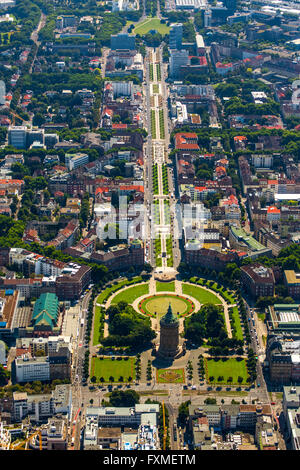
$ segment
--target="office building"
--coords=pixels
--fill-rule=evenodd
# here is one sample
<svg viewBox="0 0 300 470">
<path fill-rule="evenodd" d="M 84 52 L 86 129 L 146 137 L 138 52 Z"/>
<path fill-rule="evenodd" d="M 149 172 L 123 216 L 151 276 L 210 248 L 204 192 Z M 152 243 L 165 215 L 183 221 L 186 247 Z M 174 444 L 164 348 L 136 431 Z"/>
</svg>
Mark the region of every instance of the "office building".
<svg viewBox="0 0 300 470">
<path fill-rule="evenodd" d="M 33 395 L 29 395 L 25 392 L 13 392 L 13 418 L 15 422 L 20 422 L 29 415 L 30 420 L 37 423 L 42 421 L 57 414 L 65 415 L 70 421 L 72 410 L 72 390 L 70 384 L 64 384 L 60 385 L 57 385 L 51 394 Z"/>
<path fill-rule="evenodd" d="M 86 413 L 84 440 L 84 448 L 100 448 L 99 446 L 107 448 L 121 448 L 125 450 L 148 450 L 157 448 L 157 422 L 159 411 L 159 404 L 137 404 L 133 407 L 91 407 L 87 408 Z M 130 437 L 125 427 L 123 433 L 116 428 L 125 426 L 132 428 Z M 109 433 L 107 431 L 108 427 L 114 431 Z M 145 434 L 149 428 L 150 434 Z M 134 432 L 133 429 L 139 430 Z"/>
<path fill-rule="evenodd" d="M 182 42 L 183 26 L 180 22 L 175 24 L 171 24 L 170 28 L 169 37 L 169 48 L 172 50 L 181 50 L 182 48 Z"/>
<path fill-rule="evenodd" d="M 60 30 L 60 31 L 64 29 L 65 28 L 72 28 L 76 26 L 77 24 L 77 20 L 76 16 L 72 16 L 62 15 L 63 16 L 58 16 L 56 20 L 56 29 Z"/>
<path fill-rule="evenodd" d="M 50 365 L 48 357 L 31 358 L 27 356 L 23 356 L 15 359 L 12 363 L 12 381 L 16 383 L 23 383 L 36 381 L 40 381 L 42 382 L 50 380 Z"/>
<path fill-rule="evenodd" d="M 65 347 L 61 347 L 58 351 L 52 353 L 48 356 L 32 357 L 28 354 L 16 358 L 12 363 L 12 381 L 15 383 L 23 383 L 37 381 L 43 382 L 58 379 L 70 379 L 71 375 L 71 354 L 69 348 Z"/>
<path fill-rule="evenodd" d="M 120 33 L 120 34 L 115 35 L 111 35 L 111 47 L 110 45 L 111 50 L 135 50 L 135 37 L 125 33 L 125 34 Z"/>
<path fill-rule="evenodd" d="M 266 320 L 269 332 L 278 333 L 284 333 L 295 334 L 300 332 L 300 304 L 275 304 L 269 306 Z"/>
<path fill-rule="evenodd" d="M 208 9 L 204 11 L 204 27 L 206 28 L 211 26 L 212 14 L 211 10 L 208 10 Z"/>
<path fill-rule="evenodd" d="M 9 126 L 8 131 L 8 145 L 10 145 L 18 149 L 23 149 L 27 148 L 27 138 L 28 130 L 26 126 Z"/>
<path fill-rule="evenodd" d="M 205 8 L 207 3 L 206 0 L 175 0 L 176 11 L 177 10 L 191 10 L 196 11 Z"/>
<path fill-rule="evenodd" d="M 293 270 L 285 270 L 284 273 L 284 281 L 286 286 L 288 290 L 288 295 L 295 299 L 300 299 L 300 273 L 297 273 Z"/>
<path fill-rule="evenodd" d="M 66 154 L 65 157 L 65 163 L 67 167 L 70 171 L 75 169 L 79 167 L 88 163 L 89 161 L 89 155 L 80 153 L 75 153 L 77 154 Z"/>
<path fill-rule="evenodd" d="M 49 418 L 48 421 L 47 426 L 41 430 L 41 436 L 42 450 L 67 450 L 68 440 L 68 427 L 65 418 L 61 417 L 57 417 L 53 418 Z M 38 434 L 29 444 L 30 448 L 36 450 L 40 450 L 40 439 Z"/>
<path fill-rule="evenodd" d="M 189 54 L 187 50 L 170 50 L 170 77 L 173 78 L 179 78 L 180 76 L 181 67 L 184 66 L 188 65 L 189 58 Z"/>
<path fill-rule="evenodd" d="M 273 164 L 273 156 L 271 155 L 259 155 L 253 154 L 252 157 L 252 164 L 253 164 L 255 168 L 272 168 Z"/>
<path fill-rule="evenodd" d="M 16 2 L 14 1 L 16 0 L 0 0 L 0 9 L 5 9 L 14 7 Z"/>
<path fill-rule="evenodd" d="M 283 410 L 285 418 L 286 427 L 287 433 L 287 437 L 290 441 L 292 450 L 300 450 L 300 386 L 287 386 L 283 388 Z"/>
<path fill-rule="evenodd" d="M 267 364 L 269 368 L 269 376 L 271 381 L 275 383 L 285 384 L 294 383 L 300 383 L 300 339 L 299 335 L 287 334 L 288 333 L 280 334 L 273 335 L 275 334 L 268 335 L 266 352 Z"/>
<path fill-rule="evenodd" d="M 237 7 L 237 0 L 224 0 L 223 3 L 226 8 L 231 12 L 235 12 L 235 11 Z"/>
<path fill-rule="evenodd" d="M 241 267 L 241 282 L 243 286 L 254 298 L 270 296 L 274 295 L 275 280 L 274 275 L 272 269 L 263 266 L 258 263 L 254 263 L 256 264 Z"/>
</svg>

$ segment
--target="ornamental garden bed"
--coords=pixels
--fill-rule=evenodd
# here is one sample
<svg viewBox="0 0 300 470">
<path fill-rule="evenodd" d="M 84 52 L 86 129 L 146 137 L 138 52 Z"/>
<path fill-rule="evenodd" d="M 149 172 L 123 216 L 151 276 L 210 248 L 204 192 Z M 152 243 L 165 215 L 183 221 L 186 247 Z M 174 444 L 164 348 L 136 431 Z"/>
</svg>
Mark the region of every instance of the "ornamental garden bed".
<svg viewBox="0 0 300 470">
<path fill-rule="evenodd" d="M 157 383 L 184 383 L 185 381 L 185 375 L 184 370 L 185 369 L 182 368 L 178 369 L 157 369 L 156 374 Z"/>
</svg>

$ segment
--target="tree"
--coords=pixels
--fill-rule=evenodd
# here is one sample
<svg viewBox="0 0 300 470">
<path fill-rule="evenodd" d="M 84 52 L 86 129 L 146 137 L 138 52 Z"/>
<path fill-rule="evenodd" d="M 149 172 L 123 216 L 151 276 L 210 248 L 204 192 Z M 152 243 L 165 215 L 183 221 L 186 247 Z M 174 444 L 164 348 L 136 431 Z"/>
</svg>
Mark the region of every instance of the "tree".
<svg viewBox="0 0 300 470">
<path fill-rule="evenodd" d="M 9 371 L 5 370 L 1 363 L 0 366 L 0 386 L 2 386 L 6 385 L 9 379 L 10 375 Z"/>
<path fill-rule="evenodd" d="M 191 403 L 191 401 L 190 400 L 183 403 L 179 406 L 178 413 L 178 419 L 181 426 L 184 426 L 189 415 L 189 406 Z"/>
<path fill-rule="evenodd" d="M 218 403 L 217 402 L 215 398 L 206 398 L 204 402 L 206 404 L 210 404 L 214 405 Z"/>
<path fill-rule="evenodd" d="M 123 407 L 131 407 L 138 403 L 139 403 L 139 395 L 136 391 L 132 390 L 128 390 L 124 391 L 120 390 L 115 390 L 111 392 L 110 397 L 110 406 Z"/>
</svg>

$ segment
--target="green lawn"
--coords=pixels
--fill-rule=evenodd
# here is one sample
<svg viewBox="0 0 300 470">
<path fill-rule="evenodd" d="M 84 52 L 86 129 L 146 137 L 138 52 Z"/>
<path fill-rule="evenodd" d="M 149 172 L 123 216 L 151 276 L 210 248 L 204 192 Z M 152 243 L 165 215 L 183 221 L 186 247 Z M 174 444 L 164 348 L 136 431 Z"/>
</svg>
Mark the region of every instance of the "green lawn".
<svg viewBox="0 0 300 470">
<path fill-rule="evenodd" d="M 93 333 L 93 346 L 94 346 L 100 343 L 100 328 L 102 315 L 101 314 L 101 307 L 96 305 L 95 308 L 94 328 Z M 102 328 L 103 330 L 103 325 Z"/>
<path fill-rule="evenodd" d="M 206 378 L 209 382 L 209 377 L 214 377 L 214 380 L 210 383 L 221 384 L 228 384 L 227 379 L 232 376 L 232 384 L 239 385 L 238 376 L 243 378 L 242 384 L 247 384 L 248 373 L 245 359 L 238 361 L 233 358 L 229 358 L 224 362 L 220 359 L 216 361 L 213 359 L 207 359 L 205 357 Z M 218 381 L 218 376 L 223 376 L 224 380 Z"/>
<path fill-rule="evenodd" d="M 101 382 L 99 378 L 103 377 L 105 382 L 110 382 L 110 376 L 114 377 L 114 382 L 120 382 L 119 378 L 122 376 L 124 382 L 128 382 L 128 378 L 131 377 L 134 381 L 135 377 L 135 357 L 130 357 L 125 361 L 124 357 L 120 357 L 119 356 L 120 360 L 104 357 L 106 358 L 101 359 L 98 357 L 93 357 L 91 367 L 91 377 L 94 376 L 97 378 L 97 382 Z"/>
<path fill-rule="evenodd" d="M 233 323 L 235 327 L 236 331 L 236 338 L 240 340 L 243 340 L 243 331 L 241 326 L 238 308 L 236 306 L 230 309 L 229 310 L 229 314 L 232 310 Z"/>
<path fill-rule="evenodd" d="M 166 24 L 162 24 L 158 18 L 148 18 L 136 26 L 133 32 L 134 34 L 138 34 L 142 36 L 146 34 L 151 30 L 155 30 L 162 35 L 169 34 L 170 29 Z"/>
<path fill-rule="evenodd" d="M 164 282 L 156 281 L 156 292 L 161 292 L 166 291 L 175 292 L 175 282 Z"/>
<path fill-rule="evenodd" d="M 195 298 L 197 300 L 202 304 L 208 303 L 217 304 L 221 304 L 221 300 L 212 293 L 198 286 L 195 286 L 183 283 L 182 286 L 182 293 L 188 295 Z"/>
<path fill-rule="evenodd" d="M 165 134 L 164 121 L 164 114 L 162 109 L 160 109 L 159 112 L 159 120 L 160 134 L 160 138 L 163 139 L 165 138 Z"/>
<path fill-rule="evenodd" d="M 139 308 L 141 313 L 145 313 L 152 316 L 156 315 L 158 319 L 167 313 L 170 303 L 174 314 L 185 315 L 191 313 L 194 309 L 194 304 L 189 300 L 181 296 L 165 293 L 167 294 L 157 294 L 153 296 L 150 296 L 143 300 L 139 304 Z"/>
<path fill-rule="evenodd" d="M 157 81 L 161 81 L 161 70 L 159 62 L 157 65 L 156 63 L 156 65 Z"/>
<path fill-rule="evenodd" d="M 161 267 L 162 266 L 161 249 L 161 236 L 159 233 L 159 236 L 154 240 L 155 254 L 155 262 L 157 267 Z"/>
<path fill-rule="evenodd" d="M 156 139 L 156 119 L 155 110 L 153 109 L 151 109 L 151 135 L 153 139 Z"/>
<path fill-rule="evenodd" d="M 136 286 L 130 287 L 117 294 L 113 299 L 111 303 L 112 305 L 120 302 L 123 301 L 128 303 L 131 304 L 138 298 L 149 293 L 149 284 L 147 283 L 145 284 L 138 285 Z"/>
<path fill-rule="evenodd" d="M 151 80 L 152 82 L 154 77 L 153 70 L 153 64 L 150 64 L 149 73 L 150 82 Z"/>
<path fill-rule="evenodd" d="M 125 24 L 126 28 L 130 28 L 129 27 L 136 22 L 133 21 L 126 21 L 126 26 Z"/>
<path fill-rule="evenodd" d="M 152 168 L 152 179 L 153 191 L 155 195 L 158 194 L 158 171 L 157 164 L 154 164 Z"/>
</svg>

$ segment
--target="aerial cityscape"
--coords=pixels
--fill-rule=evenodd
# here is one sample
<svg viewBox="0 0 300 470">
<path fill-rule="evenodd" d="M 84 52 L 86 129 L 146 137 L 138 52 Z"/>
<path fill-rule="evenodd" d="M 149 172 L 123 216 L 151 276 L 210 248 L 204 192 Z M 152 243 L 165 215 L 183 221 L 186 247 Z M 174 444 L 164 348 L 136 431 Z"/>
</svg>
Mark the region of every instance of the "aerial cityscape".
<svg viewBox="0 0 300 470">
<path fill-rule="evenodd" d="M 162 455 L 184 451 L 223 451 L 300 450 L 300 2 L 285 0 L 0 0 L 0 450 L 73 451 L 120 451 L 126 451 L 135 466 L 135 451 L 160 451 Z"/>
</svg>

